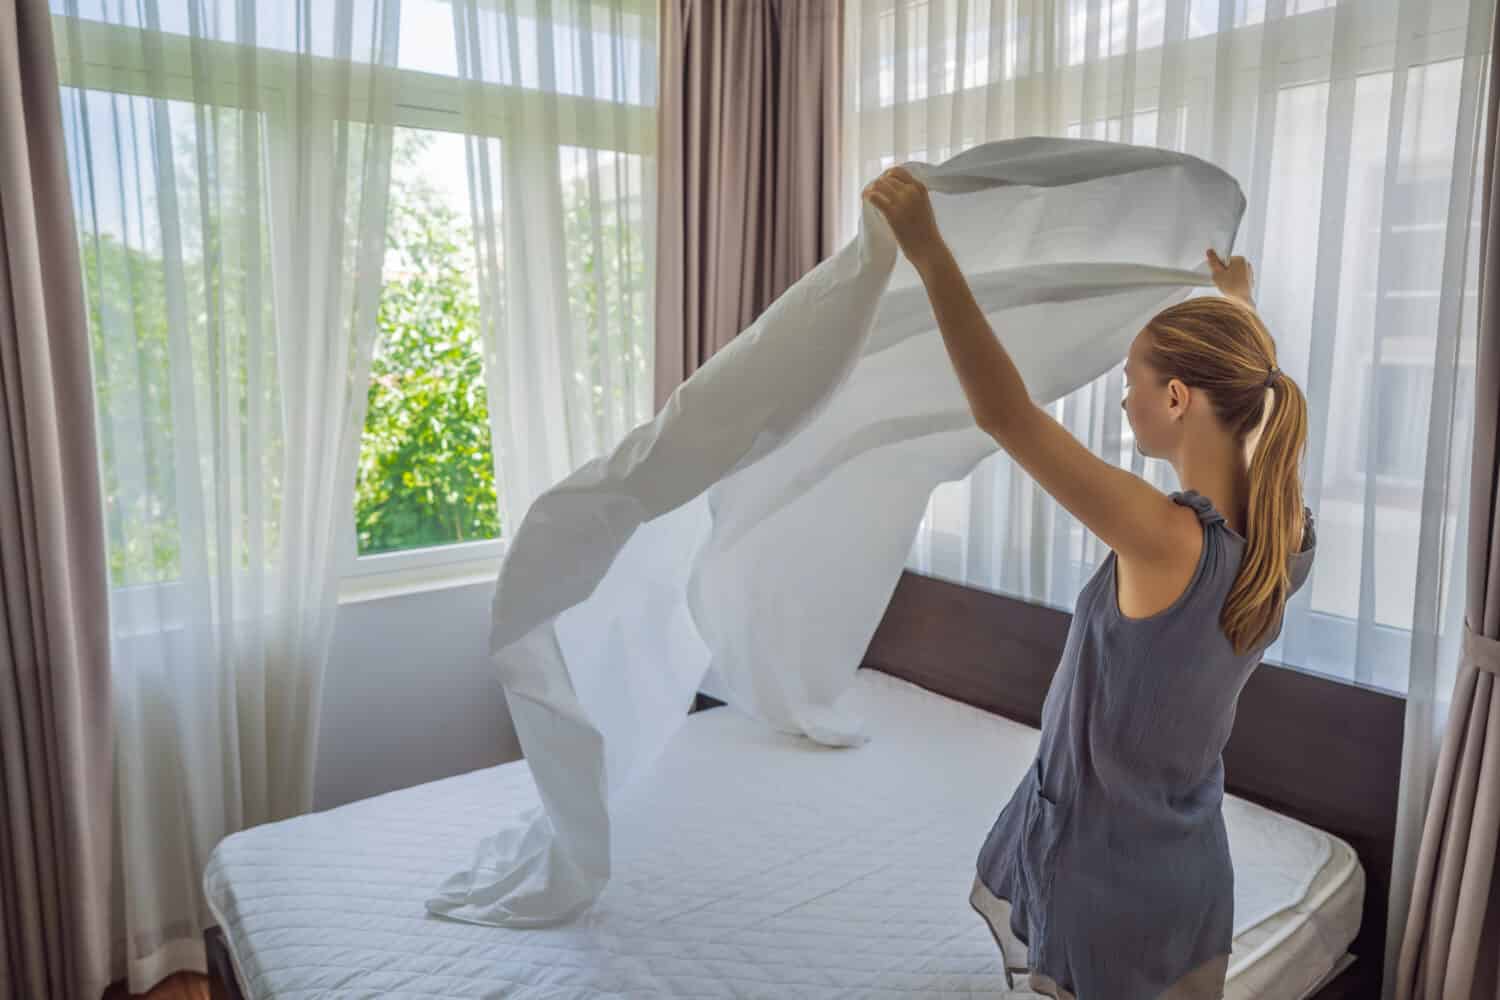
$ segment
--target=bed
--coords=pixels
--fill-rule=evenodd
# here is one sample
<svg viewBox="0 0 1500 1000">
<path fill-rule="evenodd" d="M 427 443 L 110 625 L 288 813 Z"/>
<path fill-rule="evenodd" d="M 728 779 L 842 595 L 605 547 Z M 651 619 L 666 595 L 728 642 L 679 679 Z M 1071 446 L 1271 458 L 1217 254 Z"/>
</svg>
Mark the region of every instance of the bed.
<svg viewBox="0 0 1500 1000">
<path fill-rule="evenodd" d="M 536 930 L 503 930 L 428 917 L 422 902 L 443 877 L 466 862 L 476 840 L 537 800 L 525 761 L 513 762 L 254 829 L 226 838 L 212 857 L 204 884 L 217 924 L 207 935 L 216 996 L 256 1000 L 319 996 L 492 997 L 1025 997 L 1009 987 L 990 933 L 966 902 L 978 844 L 1035 752 L 1038 734 L 1024 717 L 1045 658 L 1057 624 L 1033 606 L 906 574 L 858 674 L 854 693 L 874 739 L 859 750 L 829 749 L 770 731 L 726 707 L 692 713 L 653 774 L 632 789 L 617 811 L 615 875 L 596 905 L 573 925 Z M 1258 795 L 1252 787 L 1225 804 L 1240 887 L 1227 998 L 1366 997 L 1372 963 L 1350 962 L 1366 943 L 1371 895 L 1382 885 L 1380 837 L 1357 822 L 1345 836 L 1297 813 L 1297 795 Z M 1009 615 L 1011 627 L 979 664 L 970 647 Z M 1303 763 L 1303 772 L 1334 769 L 1338 755 Z M 1258 695 L 1245 691 L 1255 726 Z M 1274 761 L 1260 779 L 1277 781 Z M 1304 792 L 1319 783 L 1302 775 Z"/>
</svg>

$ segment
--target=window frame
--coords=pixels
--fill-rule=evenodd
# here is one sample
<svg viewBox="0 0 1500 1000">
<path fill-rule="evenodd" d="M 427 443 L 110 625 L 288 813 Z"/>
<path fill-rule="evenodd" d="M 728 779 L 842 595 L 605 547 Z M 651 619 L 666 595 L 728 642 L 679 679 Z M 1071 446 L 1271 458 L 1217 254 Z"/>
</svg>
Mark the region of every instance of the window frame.
<svg viewBox="0 0 1500 1000">
<path fill-rule="evenodd" d="M 993 79 L 971 84 L 956 79 L 951 89 L 922 93 L 902 102 L 887 98 L 886 75 L 894 74 L 896 58 L 906 58 L 908 78 L 923 79 L 923 69 L 909 53 L 919 48 L 912 33 L 906 55 L 888 59 L 879 42 L 846 33 L 845 62 L 857 74 L 866 49 L 875 46 L 880 55 L 877 73 L 859 80 L 859 94 L 845 93 L 846 136 L 842 198 L 859 189 L 866 164 L 892 165 L 898 158 L 885 137 L 898 134 L 898 111 L 916 121 L 963 121 L 958 103 L 994 92 L 1013 91 L 1015 107 L 1034 106 L 1041 87 L 1059 88 L 1063 107 L 1079 109 L 1090 80 L 1098 93 L 1115 94 L 1128 65 L 1138 80 L 1159 80 L 1164 43 L 1140 47 L 1129 59 L 1125 53 L 1075 60 L 1069 58 L 1034 69 L 1016 70 L 1015 47 L 1026 32 L 1013 26 L 1002 55 L 1003 71 Z M 1192 68 L 1213 65 L 1227 51 L 1239 82 L 1260 66 L 1261 51 L 1275 52 L 1275 86 L 1280 91 L 1329 82 L 1337 5 L 1287 14 L 1271 24 L 1272 38 L 1266 44 L 1264 19 L 1171 41 L 1183 51 L 1182 64 Z M 1363 627 L 1369 641 L 1365 666 L 1346 661 L 1345 651 L 1356 648 L 1361 622 L 1336 612 L 1308 609 L 1303 661 L 1279 666 L 1405 697 L 1405 667 L 1410 657 L 1412 630 L 1375 621 Z M 1432 0 L 1428 17 L 1408 42 L 1421 48 L 1420 66 L 1461 59 L 1466 55 L 1468 6 L 1465 0 Z M 1356 8 L 1352 22 L 1354 61 L 1347 74 L 1354 80 L 1391 71 L 1396 51 L 1396 23 Z M 1069 115 L 1064 123 L 1070 135 L 1085 136 L 1102 127 L 1112 140 L 1123 109 L 1097 102 L 1081 119 Z M 909 8 L 912 0 L 850 0 L 864 5 L 865 32 L 877 17 L 888 19 Z M 1133 105 L 1122 113 L 1136 117 L 1161 113 L 1161 90 L 1137 83 Z M 1214 86 L 1214 80 L 1190 69 L 1177 84 L 1185 92 Z M 952 137 L 954 152 L 979 141 L 971 129 Z M 911 144 L 929 147 L 908 157 L 922 160 L 937 154 L 930 135 Z M 1412 481 L 1377 475 L 1378 488 L 1409 488 Z M 1069 570 L 1084 578 L 1094 568 L 1068 555 Z M 1381 365 L 1422 365 L 1422 360 L 1385 356 Z M 846 215 L 844 238 L 851 237 L 859 214 Z M 1187 127 L 1188 108 L 1177 107 L 1179 134 Z M 1126 421 L 1120 443 L 1133 447 L 1133 433 Z M 1067 39 L 1068 18 L 1058 18 L 1058 39 Z M 1419 223 L 1396 226 L 1397 231 L 1427 226 Z M 1364 381 L 1355 403 L 1363 405 Z M 1472 360 L 1459 362 L 1472 372 Z M 957 578 L 959 585 L 978 586 Z"/>
<path fill-rule="evenodd" d="M 445 132 L 530 146 L 557 155 L 564 146 L 654 157 L 657 106 L 616 102 L 473 80 L 414 69 L 354 62 L 352 94 L 369 93 L 371 75 L 378 75 L 393 94 L 393 127 Z M 202 103 L 202 90 L 194 84 L 194 63 L 211 68 L 212 104 L 235 107 L 248 105 L 238 81 L 244 46 L 235 43 L 146 30 L 54 13 L 52 19 L 60 86 L 92 89 L 151 99 Z M 492 580 L 507 548 L 507 537 L 360 555 L 352 500 L 340 526 L 337 559 L 340 603 Z M 265 110 L 280 106 L 286 92 L 276 83 L 300 70 L 309 74 L 315 88 L 347 71 L 345 66 L 332 58 L 257 47 L 257 106 Z M 113 588 L 124 607 L 175 593 L 182 583 L 176 579 Z M 546 105 L 544 114 L 480 115 L 472 109 L 509 106 L 532 101 Z M 546 120 L 554 125 L 546 135 L 516 134 L 507 123 Z M 154 75 L 143 56 L 148 33 L 165 71 Z M 370 121 L 369 108 L 355 101 L 350 121 Z M 621 128 L 616 125 L 622 113 L 638 119 Z M 83 53 L 104 54 L 103 61 L 84 62 Z"/>
<path fill-rule="evenodd" d="M 897 107 L 921 120 L 955 120 L 954 97 L 969 99 L 991 90 L 1015 89 L 1017 106 L 1033 100 L 1038 80 L 1050 77 L 1063 93 L 1064 106 L 1079 106 L 1087 80 L 1104 80 L 1100 92 L 1111 93 L 1129 64 L 1138 80 L 1160 79 L 1161 43 L 1139 48 L 1131 60 L 1122 53 L 1017 72 L 1009 64 L 996 79 L 970 85 L 957 80 L 954 88 L 919 96 L 907 101 L 884 103 L 884 74 L 895 71 L 892 62 L 882 59 L 880 74 L 861 81 L 858 101 L 846 95 L 845 112 L 860 138 L 858 145 L 848 148 L 845 171 L 858 171 L 863 163 L 894 155 L 890 149 L 868 145 L 863 136 L 893 134 Z M 1276 52 L 1277 89 L 1327 82 L 1337 5 L 1284 15 L 1273 24 L 1269 51 Z M 1261 20 L 1170 42 L 1185 49 L 1188 66 L 1211 64 L 1210 54 L 1228 45 L 1239 77 L 1258 64 L 1266 22 Z M 1463 0 L 1432 0 L 1430 19 L 1414 37 L 1423 47 L 1425 64 L 1464 57 L 1468 3 Z M 1354 78 L 1390 71 L 1396 50 L 1395 23 L 1365 11 L 1356 11 L 1353 20 L 1355 63 L 1349 74 Z M 1131 114 L 1159 112 L 1162 98 L 1158 87 L 1138 85 Z M 1081 129 L 1106 122 L 1121 109 L 1099 106 L 1099 115 L 1066 123 Z M 862 55 L 851 32 L 844 51 L 847 66 L 859 68 Z M 878 0 L 879 17 L 890 18 L 910 0 Z M 1213 80 L 1192 75 L 1179 83 L 1184 89 L 1213 86 Z M 1021 31 L 1011 31 L 1005 55 L 1008 64 Z M 976 141 L 975 136 L 966 134 L 955 139 L 961 149 Z M 1060 18 L 1060 35 L 1069 26 Z"/>
</svg>

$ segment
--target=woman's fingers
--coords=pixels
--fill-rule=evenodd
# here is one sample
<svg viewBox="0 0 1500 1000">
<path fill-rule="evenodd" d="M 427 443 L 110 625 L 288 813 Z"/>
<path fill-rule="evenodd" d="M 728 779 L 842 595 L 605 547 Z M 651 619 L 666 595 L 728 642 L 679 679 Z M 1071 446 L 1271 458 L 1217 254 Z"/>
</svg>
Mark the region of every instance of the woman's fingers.
<svg viewBox="0 0 1500 1000">
<path fill-rule="evenodd" d="M 894 166 L 885 171 L 885 176 L 907 183 L 915 184 L 919 183 L 915 177 L 906 169 L 900 166 Z"/>
<path fill-rule="evenodd" d="M 877 181 L 870 186 L 867 193 L 867 199 L 882 207 L 886 207 L 897 201 L 901 193 L 891 185 Z"/>
<path fill-rule="evenodd" d="M 1214 273 L 1224 272 L 1236 268 L 1242 268 L 1247 274 L 1253 270 L 1247 258 L 1239 256 L 1232 256 L 1227 262 L 1212 248 L 1208 248 L 1205 253 Z"/>
<path fill-rule="evenodd" d="M 922 213 L 921 206 L 926 197 L 924 186 L 902 167 L 892 167 L 884 171 L 867 185 L 863 192 L 863 199 L 875 206 L 898 231 L 898 235 L 917 223 Z"/>
<path fill-rule="evenodd" d="M 915 188 L 923 188 L 922 183 L 903 167 L 893 166 L 882 172 L 872 184 L 882 184 L 893 190 L 909 190 Z"/>
<path fill-rule="evenodd" d="M 1209 265 L 1213 282 L 1223 294 L 1250 302 L 1251 290 L 1253 286 L 1253 274 L 1249 263 L 1243 256 L 1231 256 L 1227 262 L 1211 247 L 1205 250 L 1205 255 Z"/>
<path fill-rule="evenodd" d="M 910 192 L 925 187 L 905 167 L 894 166 L 888 168 L 868 184 L 863 193 L 867 195 L 877 190 L 883 190 L 888 194 L 894 196 Z"/>
<path fill-rule="evenodd" d="M 876 190 L 881 191 L 891 198 L 904 201 L 920 198 L 923 194 L 924 190 L 919 183 L 893 176 L 883 176 L 874 183 Z"/>
</svg>

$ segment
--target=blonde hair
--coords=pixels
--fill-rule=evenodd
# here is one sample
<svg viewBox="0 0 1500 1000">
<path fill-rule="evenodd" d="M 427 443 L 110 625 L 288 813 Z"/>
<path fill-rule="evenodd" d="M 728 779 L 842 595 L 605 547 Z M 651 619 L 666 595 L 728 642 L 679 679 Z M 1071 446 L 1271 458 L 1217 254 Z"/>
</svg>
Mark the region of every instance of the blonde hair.
<svg viewBox="0 0 1500 1000">
<path fill-rule="evenodd" d="M 1220 624 L 1236 652 L 1242 654 L 1270 640 L 1279 625 L 1290 590 L 1289 556 L 1300 546 L 1303 527 L 1303 499 L 1300 468 L 1307 437 L 1307 403 L 1298 385 L 1277 367 L 1275 342 L 1254 309 L 1226 297 L 1204 296 L 1186 300 L 1159 313 L 1147 326 L 1149 346 L 1145 359 L 1165 379 L 1175 378 L 1205 394 L 1219 420 L 1244 444 L 1261 428 L 1250 462 L 1247 549 L 1220 616 Z M 1267 402 L 1273 403 L 1267 419 Z"/>
</svg>

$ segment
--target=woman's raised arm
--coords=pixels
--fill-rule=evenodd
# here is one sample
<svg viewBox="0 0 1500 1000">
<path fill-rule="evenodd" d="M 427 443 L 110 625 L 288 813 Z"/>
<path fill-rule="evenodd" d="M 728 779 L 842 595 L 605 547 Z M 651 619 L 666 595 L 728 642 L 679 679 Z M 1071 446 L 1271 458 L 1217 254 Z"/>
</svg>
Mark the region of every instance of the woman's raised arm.
<svg viewBox="0 0 1500 1000">
<path fill-rule="evenodd" d="M 1171 514 L 1178 506 L 1152 484 L 1098 457 L 1030 398 L 1023 379 L 974 298 L 971 289 L 938 230 L 925 186 L 901 167 L 890 168 L 865 189 L 864 196 L 881 211 L 924 283 L 943 339 L 978 426 L 987 432 L 1049 493 L 1122 557 L 1145 563 L 1176 560 L 1184 540 L 1162 526 L 1179 523 Z"/>
</svg>

